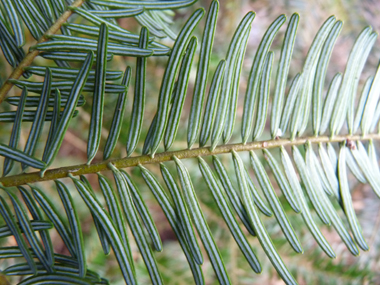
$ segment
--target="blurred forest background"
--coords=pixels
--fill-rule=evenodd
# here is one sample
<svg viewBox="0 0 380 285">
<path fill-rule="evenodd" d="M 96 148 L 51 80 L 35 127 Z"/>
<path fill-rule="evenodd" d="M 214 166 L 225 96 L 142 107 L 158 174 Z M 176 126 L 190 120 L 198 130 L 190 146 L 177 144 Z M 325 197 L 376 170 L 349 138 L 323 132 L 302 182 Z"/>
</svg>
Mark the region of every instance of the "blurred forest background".
<svg viewBox="0 0 380 285">
<path fill-rule="evenodd" d="M 212 75 L 219 60 L 225 57 L 229 42 L 238 24 L 244 15 L 251 10 L 256 12 L 248 45 L 241 77 L 238 116 L 232 143 L 240 141 L 240 119 L 247 78 L 257 46 L 269 25 L 282 13 L 289 18 L 294 11 L 301 15 L 289 76 L 289 84 L 297 72 L 301 71 L 310 45 L 320 26 L 331 14 L 344 21 L 344 26 L 333 52 L 330 63 L 325 85 L 326 90 L 335 73 L 343 72 L 351 48 L 357 36 L 365 26 L 371 25 L 375 31 L 380 31 L 380 0 L 332 0 L 328 1 L 308 0 L 220 0 L 220 9 L 210 69 Z M 275 218 L 262 217 L 266 226 L 285 262 L 300 284 L 380 284 L 380 202 L 368 185 L 362 185 L 353 178 L 350 182 L 355 209 L 371 250 L 356 258 L 350 255 L 336 233 L 316 219 L 338 256 L 336 260 L 331 260 L 319 250 L 300 216 L 291 211 L 284 199 L 280 198 L 305 250 L 303 255 L 295 254 L 287 243 Z M 224 259 L 233 284 L 283 284 L 263 252 L 256 238 L 249 238 L 263 266 L 263 273 L 259 276 L 252 271 L 240 252 L 217 208 L 207 187 L 201 179 L 196 160 L 188 159 L 185 163 L 192 175 L 198 197 L 207 220 Z M 163 252 L 155 254 L 166 284 L 193 284 L 192 276 L 185 258 L 166 219 L 142 178 L 138 169 L 127 169 L 133 176 L 152 214 L 160 233 L 164 246 Z M 103 254 L 91 216 L 76 191 L 70 181 L 73 197 L 80 212 L 90 268 L 109 278 L 111 284 L 124 284 L 114 256 L 107 257 Z M 87 103 L 71 124 L 59 154 L 52 167 L 58 167 L 85 163 L 87 140 L 91 108 L 91 97 L 85 96 Z M 167 58 L 148 58 L 147 79 L 147 96 L 142 138 L 135 155 L 139 155 L 147 131 L 155 113 L 158 92 Z M 133 99 L 133 79 L 132 79 L 128 97 L 123 129 L 113 158 L 126 156 L 125 145 Z M 171 28 L 176 34 L 192 12 L 199 7 L 209 8 L 211 0 L 200 0 L 194 6 L 176 11 Z M 117 98 L 117 94 L 108 94 L 105 103 L 103 138 L 105 143 Z M 364 70 L 360 86 L 369 75 L 373 75 L 380 58 L 380 41 L 378 38 Z M 131 234 L 130 239 L 135 259 L 138 278 L 141 284 L 150 284 L 149 276 Z M 194 62 L 181 124 L 186 127 L 192 97 L 197 61 L 197 57 Z M 134 69 L 136 59 L 116 57 L 108 65 L 108 69 L 123 70 L 129 65 Z M 277 63 L 287 22 L 276 37 L 272 46 L 275 56 L 273 72 L 277 70 Z M 57 204 L 57 208 L 64 211 L 52 182 L 39 184 Z M 140 26 L 134 18 L 118 20 L 120 25 L 133 32 L 139 33 Z M 172 150 L 186 148 L 186 130 L 184 126 L 179 131 Z M 0 142 L 8 143 L 12 124 L 0 123 Z M 207 284 L 217 284 L 211 265 L 207 260 L 203 267 Z M 12 68 L 0 55 L 0 77 L 3 82 L 11 72 Z M 28 135 L 31 123 L 24 123 L 19 148 L 23 149 Z M 62 242 L 54 237 L 58 235 L 51 231 L 57 252 L 67 253 Z M 37 57 L 34 65 L 55 65 L 52 61 Z M 98 190 L 96 174 L 86 176 L 94 188 Z M 0 270 L 12 265 L 13 260 L 0 260 Z M 0 240 L 0 246 L 16 245 L 13 239 Z M 200 44 L 204 19 L 195 32 Z M 14 87 L 7 96 L 20 96 L 21 90 Z M 0 107 L 0 111 L 13 110 L 10 105 L 3 103 Z M 147 167 L 160 177 L 158 165 Z M 70 20 L 79 23 L 84 20 L 74 15 Z M 174 41 L 164 38 L 163 43 L 171 46 Z M 97 157 L 94 162 L 101 160 L 102 154 L 100 150 Z M 29 35 L 29 46 L 35 42 Z M 10 284 L 16 284 L 19 280 L 13 279 Z M 12 173 L 20 173 L 18 166 Z M 45 127 L 46 134 L 49 127 L 47 123 Z M 2 158 L 0 158 L 0 170 L 2 167 Z M 273 88 L 274 72 L 271 87 Z M 36 150 L 42 153 L 43 148 Z M 35 80 L 42 80 L 36 76 Z"/>
</svg>

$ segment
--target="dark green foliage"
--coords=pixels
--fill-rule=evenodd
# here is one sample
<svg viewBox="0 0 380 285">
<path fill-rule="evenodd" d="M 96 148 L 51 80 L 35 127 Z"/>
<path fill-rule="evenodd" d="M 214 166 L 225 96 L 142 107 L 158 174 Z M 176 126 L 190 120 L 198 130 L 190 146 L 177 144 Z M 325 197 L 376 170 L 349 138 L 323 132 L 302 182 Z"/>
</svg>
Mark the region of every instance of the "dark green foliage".
<svg viewBox="0 0 380 285">
<path fill-rule="evenodd" d="M 13 259 L 0 271 L 7 276 L 25 276 L 18 284 L 108 284 L 107 276 L 102 277 L 97 273 L 92 251 L 88 249 L 86 222 L 93 220 L 102 249 L 101 258 L 116 258 L 117 276 L 128 284 L 149 283 L 158 284 L 171 283 L 168 272 L 177 275 L 170 266 L 162 266 L 161 261 L 183 265 L 196 284 L 207 284 L 202 269 L 212 266 L 214 282 L 231 285 L 237 277 L 229 265 L 240 266 L 249 272 L 260 273 L 268 268 L 263 251 L 284 283 L 295 284 L 303 277 L 288 258 L 315 260 L 320 271 L 338 273 L 349 280 L 358 280 L 365 275 L 372 279 L 373 271 L 328 260 L 349 253 L 355 256 L 372 245 L 359 222 L 350 189 L 353 180 L 367 184 L 380 196 L 380 173 L 376 152 L 380 114 L 380 69 L 366 79 L 359 96 L 357 91 L 364 66 L 377 37 L 370 27 L 364 28 L 353 45 L 344 73 L 338 73 L 326 84 L 329 60 L 343 24 L 332 15 L 320 27 L 307 54 L 303 68 L 288 82 L 292 55 L 300 16 L 294 13 L 289 20 L 283 39 L 281 54 L 277 58 L 271 49 L 287 20 L 283 14 L 271 23 L 258 46 L 247 81 L 245 99 L 239 97 L 240 80 L 244 74 L 244 59 L 255 13 L 249 11 L 237 26 L 224 59 L 214 59 L 213 46 L 220 3 L 213 0 L 207 14 L 198 56 L 198 25 L 206 12 L 201 8 L 196 9 L 176 35 L 170 28 L 174 9 L 191 6 L 195 0 L 155 1 L 90 0 L 86 1 L 40 0 L 4 0 L 0 6 L 0 46 L 7 62 L 28 80 L 12 74 L 7 83 L 23 91 L 5 99 L 0 117 L 0 124 L 13 123 L 8 144 L 0 143 L 0 156 L 5 156 L 0 184 L 0 213 L 4 222 L 0 229 L 0 238 L 13 236 L 16 246 L 0 247 L 0 259 Z M 73 171 L 48 169 L 60 166 L 57 158 L 78 113 L 90 112 L 88 122 L 87 159 Z M 75 188 L 61 180 L 55 180 L 54 196 L 30 183 L 31 192 L 17 181 L 29 175 L 8 176 L 17 172 L 17 162 L 25 173 L 29 166 L 40 170 L 41 177 L 65 171 Z M 164 255 L 168 244 L 158 212 L 164 215 L 184 254 L 173 259 Z M 162 58 L 166 62 L 156 102 L 149 84 L 149 65 Z M 97 164 L 108 167 L 114 178 L 115 186 L 103 174 L 97 173 L 98 185 L 84 175 L 89 167 Z M 139 35 L 122 28 L 115 19 L 133 17 L 142 25 Z M 111 69 L 115 61 L 126 62 L 122 57 L 134 57 L 135 67 L 127 67 L 125 72 Z M 235 145 L 226 145 L 234 135 L 236 117 L 241 121 L 241 140 Z M 337 243 L 330 245 L 327 233 L 339 237 L 348 250 L 334 252 Z M 64 249 L 58 252 L 51 234 L 52 227 L 62 241 Z M 150 163 L 160 164 L 161 172 L 144 167 L 149 158 L 140 153 L 151 155 Z M 27 121 L 30 130 L 21 151 L 22 127 Z M 23 48 L 29 34 L 37 40 L 27 53 Z M 31 66 L 33 54 L 43 57 L 43 66 Z M 118 169 L 126 161 L 135 163 L 130 172 Z M 2 187 L 10 176 L 19 190 Z M 188 146 L 176 152 L 168 152 L 182 140 Z M 229 256 L 229 247 L 238 247 L 239 258 Z M 126 149 L 127 159 L 109 160 Z M 127 100 L 130 81 L 133 88 L 133 101 Z M 172 46 L 163 45 L 161 38 L 174 39 Z M 218 237 L 228 235 L 229 244 L 219 243 Z M 62 34 L 49 33 L 56 23 Z M 187 282 L 189 278 L 183 272 L 176 277 Z M 149 196 L 155 197 L 159 206 L 152 206 Z M 153 103 L 156 107 L 150 115 L 146 108 Z M 107 114 L 111 100 L 114 104 L 111 115 Z M 227 158 L 220 155 L 229 146 Z M 245 155 L 249 155 L 251 167 L 247 165 Z M 148 130 L 147 116 L 153 119 Z M 60 18 L 66 14 L 73 14 L 72 18 Z M 58 206 L 55 201 L 59 197 L 62 203 Z M 91 214 L 84 219 L 84 210 Z"/>
</svg>

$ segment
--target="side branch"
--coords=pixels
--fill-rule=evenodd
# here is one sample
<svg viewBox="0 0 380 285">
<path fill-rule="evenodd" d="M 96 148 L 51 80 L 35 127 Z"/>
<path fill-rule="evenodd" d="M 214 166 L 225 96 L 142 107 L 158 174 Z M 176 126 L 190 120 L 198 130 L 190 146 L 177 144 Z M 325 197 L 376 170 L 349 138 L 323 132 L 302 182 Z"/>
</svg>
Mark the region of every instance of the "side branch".
<svg viewBox="0 0 380 285">
<path fill-rule="evenodd" d="M 9 77 L 5 82 L 0 89 L 0 105 L 10 90 L 13 86 L 13 83 L 9 82 L 9 79 L 19 79 L 23 72 L 24 68 L 30 65 L 33 61 L 35 57 L 37 57 L 40 52 L 36 50 L 29 51 L 25 57 L 20 63 L 13 71 Z M 70 16 L 72 15 L 73 11 L 71 10 L 66 10 L 57 20 L 45 33 L 38 41 L 37 43 L 41 43 L 46 41 L 49 39 L 45 36 L 55 34 L 59 30 L 63 23 L 65 23 Z M 76 0 L 70 7 L 79 7 L 83 4 L 85 0 Z"/>
<path fill-rule="evenodd" d="M 156 154 L 153 158 L 148 155 L 138 156 L 105 161 L 89 165 L 84 164 L 59 168 L 53 169 L 46 171 L 43 177 L 40 177 L 40 172 L 36 172 L 23 174 L 0 178 L 0 184 L 6 187 L 16 186 L 31 183 L 51 180 L 68 177 L 70 174 L 74 176 L 85 174 L 89 174 L 98 172 L 108 170 L 107 164 L 111 162 L 118 168 L 124 168 L 133 167 L 138 165 L 151 164 L 157 164 L 163 162 L 172 160 L 174 155 L 180 159 L 192 158 L 200 156 L 207 156 L 228 153 L 233 150 L 237 152 L 265 149 L 276 148 L 284 146 L 302 145 L 309 141 L 313 143 L 342 142 L 348 140 L 354 141 L 363 140 L 380 140 L 380 134 L 370 134 L 363 137 L 359 135 L 347 136 L 335 136 L 331 138 L 327 136 L 298 138 L 292 141 L 288 139 L 271 140 L 265 141 L 253 142 L 245 144 L 231 144 L 219 146 L 212 151 L 207 147 L 166 152 Z"/>
</svg>

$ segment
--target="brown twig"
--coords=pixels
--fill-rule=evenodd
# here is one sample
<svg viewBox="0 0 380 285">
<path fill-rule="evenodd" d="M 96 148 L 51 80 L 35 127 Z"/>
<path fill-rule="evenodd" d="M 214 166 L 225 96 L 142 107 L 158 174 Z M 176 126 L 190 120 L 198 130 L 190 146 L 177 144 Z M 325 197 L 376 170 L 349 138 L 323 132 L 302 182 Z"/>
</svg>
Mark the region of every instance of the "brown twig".
<svg viewBox="0 0 380 285">
<path fill-rule="evenodd" d="M 22 174 L 0 178 L 0 184 L 6 187 L 14 186 L 43 181 L 47 181 L 66 177 L 70 174 L 75 176 L 85 174 L 96 173 L 100 171 L 108 170 L 107 164 L 111 162 L 118 168 L 124 168 L 138 166 L 136 165 L 155 164 L 172 160 L 174 155 L 180 159 L 192 158 L 200 156 L 206 156 L 229 153 L 233 150 L 237 152 L 275 148 L 286 146 L 301 145 L 309 141 L 313 143 L 342 142 L 348 139 L 352 141 L 365 140 L 380 140 L 380 134 L 370 134 L 363 137 L 359 135 L 348 136 L 338 136 L 330 137 L 326 136 L 298 138 L 294 140 L 284 139 L 253 142 L 245 144 L 231 144 L 219 146 L 212 151 L 207 147 L 166 152 L 157 154 L 153 157 L 146 155 L 116 159 L 88 165 L 84 164 L 47 170 L 42 178 L 39 172 Z"/>
</svg>

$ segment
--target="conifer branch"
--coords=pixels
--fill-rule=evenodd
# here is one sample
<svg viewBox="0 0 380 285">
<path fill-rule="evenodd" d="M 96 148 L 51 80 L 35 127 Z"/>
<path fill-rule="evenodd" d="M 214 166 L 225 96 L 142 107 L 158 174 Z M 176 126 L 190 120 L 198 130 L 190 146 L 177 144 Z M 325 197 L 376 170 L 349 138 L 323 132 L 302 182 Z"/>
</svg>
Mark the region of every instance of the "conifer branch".
<svg viewBox="0 0 380 285">
<path fill-rule="evenodd" d="M 11 74 L 1 87 L 0 90 L 0 105 L 12 87 L 13 87 L 14 83 L 10 82 L 9 79 L 13 79 L 18 80 L 24 71 L 24 68 L 30 65 L 37 56 L 39 55 L 40 51 L 36 50 L 31 50 L 33 51 L 29 51 L 25 57 L 20 63 L 13 71 Z M 67 9 L 57 20 L 45 33 L 37 42 L 37 44 L 48 41 L 48 36 L 56 33 L 72 14 L 74 10 Z M 84 2 L 84 0 L 76 0 L 70 7 L 80 7 Z"/>
</svg>

